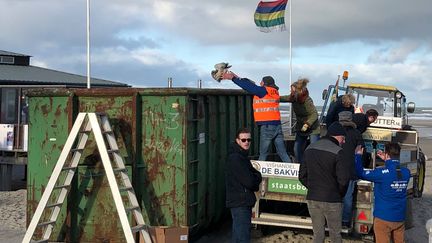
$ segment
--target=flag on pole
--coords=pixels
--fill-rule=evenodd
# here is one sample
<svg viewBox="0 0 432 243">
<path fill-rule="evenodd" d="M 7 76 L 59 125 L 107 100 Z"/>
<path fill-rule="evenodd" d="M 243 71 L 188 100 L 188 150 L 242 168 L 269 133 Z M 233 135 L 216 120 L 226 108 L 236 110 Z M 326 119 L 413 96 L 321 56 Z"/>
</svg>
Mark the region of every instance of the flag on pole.
<svg viewBox="0 0 432 243">
<path fill-rule="evenodd" d="M 284 18 L 285 10 L 288 0 L 276 0 L 278 1 L 266 2 L 260 1 L 257 7 L 256 11 L 254 15 L 254 20 L 256 25 L 260 31 L 265 32 L 278 31 L 282 31 L 286 30 Z"/>
</svg>

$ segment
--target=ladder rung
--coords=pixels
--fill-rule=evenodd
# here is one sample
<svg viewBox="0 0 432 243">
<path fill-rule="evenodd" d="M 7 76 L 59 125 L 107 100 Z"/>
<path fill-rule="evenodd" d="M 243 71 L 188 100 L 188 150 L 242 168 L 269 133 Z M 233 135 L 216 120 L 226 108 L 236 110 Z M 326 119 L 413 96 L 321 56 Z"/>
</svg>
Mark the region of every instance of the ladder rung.
<svg viewBox="0 0 432 243">
<path fill-rule="evenodd" d="M 138 206 L 133 206 L 129 207 L 125 209 L 127 211 L 125 212 L 130 212 L 136 210 L 140 210 L 140 207 Z"/>
<path fill-rule="evenodd" d="M 37 225 L 39 228 L 41 226 L 52 225 L 56 223 L 56 221 L 46 221 L 48 222 L 43 222 Z"/>
<path fill-rule="evenodd" d="M 78 132 L 81 133 L 84 134 L 82 133 L 86 134 L 90 133 L 92 130 L 91 129 L 89 130 L 82 130 Z"/>
<path fill-rule="evenodd" d="M 123 191 L 129 191 L 133 189 L 133 187 L 131 186 L 129 187 L 122 187 L 118 189 L 122 192 Z"/>
<path fill-rule="evenodd" d="M 43 240 L 33 241 L 31 242 L 37 243 L 48 242 L 49 239 L 41 239 Z"/>
<path fill-rule="evenodd" d="M 69 151 L 73 152 L 81 152 L 85 149 L 79 148 L 74 148 Z"/>
<path fill-rule="evenodd" d="M 62 171 L 69 170 L 74 170 L 78 167 L 64 167 L 63 166 Z"/>
<path fill-rule="evenodd" d="M 110 149 L 106 151 L 109 153 L 117 153 L 120 151 L 117 149 Z"/>
<path fill-rule="evenodd" d="M 117 168 L 113 169 L 114 173 L 123 172 L 127 172 L 127 168 L 123 167 L 121 168 Z"/>
<path fill-rule="evenodd" d="M 46 206 L 46 208 L 50 208 L 58 206 L 60 206 L 64 203 L 53 203 L 55 204 L 50 204 Z"/>
<path fill-rule="evenodd" d="M 105 134 L 113 134 L 113 130 L 103 130 L 102 133 Z"/>
<path fill-rule="evenodd" d="M 53 188 L 55 189 L 60 189 L 69 187 L 71 185 L 65 185 L 67 184 L 63 185 L 58 185 Z"/>
<path fill-rule="evenodd" d="M 132 232 L 135 233 L 141 230 L 144 230 L 146 226 L 147 225 L 140 224 L 142 225 L 137 225 L 131 228 Z"/>
</svg>

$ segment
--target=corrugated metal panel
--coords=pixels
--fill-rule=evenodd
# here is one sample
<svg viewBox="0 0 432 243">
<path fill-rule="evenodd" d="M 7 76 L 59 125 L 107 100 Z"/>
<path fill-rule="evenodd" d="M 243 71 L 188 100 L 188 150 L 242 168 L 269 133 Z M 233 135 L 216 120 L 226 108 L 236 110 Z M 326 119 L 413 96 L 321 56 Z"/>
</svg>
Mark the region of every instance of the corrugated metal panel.
<svg viewBox="0 0 432 243">
<path fill-rule="evenodd" d="M 79 112 L 106 112 L 115 131 L 122 155 L 131 167 L 134 186 L 146 221 L 153 225 L 166 225 L 189 226 L 192 234 L 202 230 L 217 222 L 225 212 L 225 193 L 224 168 L 229 144 L 234 140 L 237 129 L 244 126 L 251 127 L 255 143 L 251 150 L 252 155 L 258 155 L 258 131 L 253 122 L 252 111 L 252 97 L 244 92 L 237 90 L 162 89 L 94 89 L 90 90 L 70 89 L 58 89 L 50 91 L 35 91 L 29 94 L 31 107 L 48 106 L 61 101 L 60 111 L 56 112 L 51 109 L 46 109 L 42 112 L 34 112 L 30 119 L 30 132 L 34 138 L 30 141 L 32 150 L 38 150 L 38 153 L 29 152 L 29 177 L 33 178 L 44 167 L 45 178 L 32 183 L 29 187 L 43 187 L 46 182 L 67 136 L 68 127 L 71 127 L 75 116 Z M 124 234 L 116 230 L 120 228 L 115 211 L 111 211 L 111 197 L 106 195 L 108 191 L 104 189 L 99 190 L 97 195 L 86 197 L 87 184 L 80 173 L 73 194 L 68 202 L 69 214 L 67 223 L 63 227 L 70 239 L 91 240 L 99 241 L 103 236 L 115 241 L 119 239 L 117 234 Z M 62 134 L 62 139 L 55 140 L 50 147 L 39 146 L 50 137 L 44 135 L 55 118 L 64 125 L 55 131 Z M 86 159 L 80 163 L 84 170 L 96 165 L 90 159 L 96 151 L 93 136 L 90 136 L 87 150 L 83 153 Z M 83 207 L 92 212 L 89 217 L 96 219 L 96 215 L 104 222 L 105 226 L 98 226 L 83 219 Z M 41 194 L 33 195 L 28 211 L 31 216 Z M 53 154 L 47 164 L 49 168 L 38 161 L 48 154 Z M 108 203 L 104 210 L 92 209 L 101 203 Z M 95 179 L 90 184 L 93 189 L 97 184 Z M 54 155 L 52 149 L 55 145 L 58 151 Z M 101 233 L 111 229 L 108 235 Z"/>
</svg>

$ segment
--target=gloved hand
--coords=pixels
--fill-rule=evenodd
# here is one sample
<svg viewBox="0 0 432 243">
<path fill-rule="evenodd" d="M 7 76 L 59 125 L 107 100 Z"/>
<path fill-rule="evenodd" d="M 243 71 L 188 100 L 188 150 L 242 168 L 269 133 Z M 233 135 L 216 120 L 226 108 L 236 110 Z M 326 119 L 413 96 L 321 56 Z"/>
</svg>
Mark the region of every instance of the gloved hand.
<svg viewBox="0 0 432 243">
<path fill-rule="evenodd" d="M 215 70 L 212 70 L 211 73 L 212 77 L 217 81 L 219 82 L 223 79 L 229 79 L 222 76 L 229 71 L 227 70 L 232 66 L 227 63 L 222 63 L 224 62 L 216 64 L 215 65 Z"/>
<path fill-rule="evenodd" d="M 304 124 L 301 129 L 302 132 L 306 132 L 308 130 L 309 126 L 308 124 Z"/>
</svg>

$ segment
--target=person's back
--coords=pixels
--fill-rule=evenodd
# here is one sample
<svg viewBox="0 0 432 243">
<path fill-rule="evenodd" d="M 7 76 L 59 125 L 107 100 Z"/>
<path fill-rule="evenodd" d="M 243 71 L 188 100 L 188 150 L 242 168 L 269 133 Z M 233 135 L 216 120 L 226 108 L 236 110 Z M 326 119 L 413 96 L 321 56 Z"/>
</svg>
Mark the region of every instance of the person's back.
<svg viewBox="0 0 432 243">
<path fill-rule="evenodd" d="M 246 91 L 254 95 L 253 100 L 253 110 L 255 123 L 258 125 L 260 132 L 259 155 L 259 160 L 266 160 L 267 158 L 269 147 L 272 142 L 274 143 L 277 153 L 283 162 L 292 162 L 286 150 L 281 123 L 281 118 L 279 106 L 280 96 L 278 91 L 279 87 L 275 83 L 273 77 L 269 76 L 264 76 L 259 86 L 255 84 L 250 80 L 246 78 L 240 78 L 229 70 L 222 75 L 222 79 L 227 79 L 231 80 L 240 87 Z"/>
<path fill-rule="evenodd" d="M 342 197 L 345 195 L 349 180 L 349 172 L 341 158 L 343 149 L 339 146 L 344 143 L 346 133 L 342 125 L 338 122 L 334 122 L 327 130 L 327 135 L 320 140 L 309 145 L 305 151 L 304 162 L 300 165 L 299 176 L 299 180 L 308 190 L 306 197 L 308 208 L 312 221 L 314 236 L 314 242 L 318 243 L 324 242 L 325 236 L 325 229 L 326 221 L 331 241 L 337 243 L 342 243 L 341 230 L 342 206 Z"/>
<path fill-rule="evenodd" d="M 380 149 L 377 154 L 381 159 L 385 161 L 385 166 L 377 168 L 373 170 L 364 170 L 362 163 L 363 148 L 358 148 L 356 152 L 356 170 L 359 177 L 366 180 L 374 182 L 374 226 L 375 238 L 377 243 L 386 242 L 390 242 L 392 237 L 394 243 L 404 242 L 404 232 L 405 230 L 404 223 L 406 215 L 407 193 L 407 188 L 410 178 L 410 172 L 406 167 L 401 167 L 398 158 L 400 154 L 400 146 L 396 143 L 386 143 L 384 153 Z"/>
</svg>

